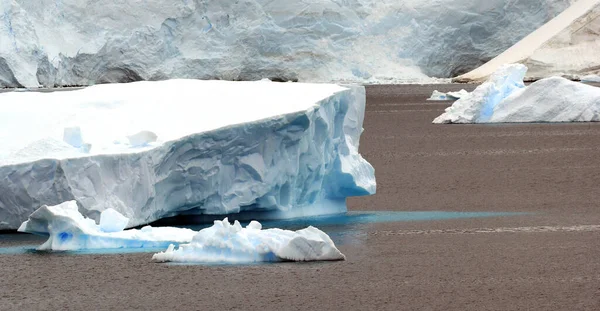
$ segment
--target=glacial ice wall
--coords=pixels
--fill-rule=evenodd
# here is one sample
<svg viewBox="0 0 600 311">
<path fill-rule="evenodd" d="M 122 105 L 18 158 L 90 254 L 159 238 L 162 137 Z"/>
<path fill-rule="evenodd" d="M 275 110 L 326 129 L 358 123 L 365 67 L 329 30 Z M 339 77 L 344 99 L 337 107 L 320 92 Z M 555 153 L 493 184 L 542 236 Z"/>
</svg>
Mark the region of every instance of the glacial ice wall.
<svg viewBox="0 0 600 311">
<path fill-rule="evenodd" d="M 531 1 L 527 0 L 432 0 L 356 0 L 275 1 L 259 0 L 103 1 L 81 0 L 1 0 L 0 8 L 0 87 L 87 85 L 109 82 L 122 82 L 176 78 L 247 80 L 274 78 L 285 80 L 382 82 L 427 81 L 428 76 L 447 77 L 463 73 L 480 65 L 497 55 L 568 7 L 574 0 Z"/>
<path fill-rule="evenodd" d="M 129 218 L 129 227 L 148 223 L 161 218 L 183 214 L 226 214 L 244 211 L 270 211 L 274 218 L 344 212 L 346 197 L 373 194 L 376 186 L 373 167 L 357 153 L 365 109 L 365 88 L 321 84 L 179 80 L 99 85 L 75 91 L 46 93 L 16 92 L 0 94 L 0 229 L 16 229 L 37 207 L 75 200 L 84 216 L 98 220 L 101 211 L 112 208 Z"/>
</svg>

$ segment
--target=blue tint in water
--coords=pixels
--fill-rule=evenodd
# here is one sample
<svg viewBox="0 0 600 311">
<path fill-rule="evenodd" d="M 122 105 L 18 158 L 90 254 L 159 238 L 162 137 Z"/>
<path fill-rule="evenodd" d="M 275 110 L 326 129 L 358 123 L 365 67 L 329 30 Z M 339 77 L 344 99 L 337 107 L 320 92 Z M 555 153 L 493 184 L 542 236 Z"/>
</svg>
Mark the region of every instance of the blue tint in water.
<svg viewBox="0 0 600 311">
<path fill-rule="evenodd" d="M 264 228 L 278 228 L 290 230 L 296 230 L 309 226 L 313 226 L 321 229 L 329 227 L 339 227 L 375 223 L 403 222 L 449 220 L 456 219 L 479 218 L 525 215 L 528 213 L 490 212 L 453 212 L 433 211 L 411 212 L 383 211 L 381 212 L 348 212 L 344 214 L 319 216 L 281 220 L 274 220 L 260 221 Z M 199 230 L 213 225 L 211 224 L 202 224 L 204 225 L 186 226 L 194 230 Z M 240 222 L 245 226 L 250 222 Z"/>
<path fill-rule="evenodd" d="M 278 228 L 290 230 L 296 230 L 311 226 L 317 227 L 327 233 L 337 245 L 352 243 L 358 237 L 365 234 L 361 229 L 361 225 L 376 223 L 430 221 L 475 218 L 497 217 L 525 215 L 529 213 L 481 212 L 447 212 L 437 211 L 415 212 L 404 212 L 390 211 L 388 212 L 348 212 L 344 214 L 320 216 L 282 220 L 261 221 L 264 229 L 273 228 Z M 14 255 L 30 253 L 36 253 L 36 246 L 31 243 L 40 239 L 31 235 L 22 235 L 8 234 L 0 236 L 0 241 L 22 241 L 25 245 L 0 248 L 0 255 Z M 141 248 L 128 248 L 87 250 L 60 252 L 64 254 L 108 254 L 155 253 L 166 249 L 168 245 L 163 247 Z M 204 225 L 184 226 L 197 231 L 212 226 L 212 224 L 202 224 Z M 73 238 L 72 233 L 62 232 L 59 236 L 62 242 Z M 249 222 L 241 222 L 245 227 Z"/>
</svg>

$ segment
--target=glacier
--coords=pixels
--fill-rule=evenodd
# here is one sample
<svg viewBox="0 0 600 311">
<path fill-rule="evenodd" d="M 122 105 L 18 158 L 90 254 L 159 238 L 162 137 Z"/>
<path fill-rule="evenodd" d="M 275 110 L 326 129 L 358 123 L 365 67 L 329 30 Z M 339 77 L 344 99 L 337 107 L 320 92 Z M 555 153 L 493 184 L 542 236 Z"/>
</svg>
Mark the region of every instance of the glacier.
<svg viewBox="0 0 600 311">
<path fill-rule="evenodd" d="M 598 34 L 600 30 L 600 0 L 579 0 L 559 15 L 487 63 L 465 74 L 453 79 L 454 82 L 481 82 L 485 80 L 502 65 L 512 63 L 521 63 L 529 68 L 525 80 L 532 81 L 552 76 L 563 76 L 570 79 L 582 79 L 586 76 L 600 73 L 600 64 L 596 52 L 600 47 L 600 38 Z"/>
<path fill-rule="evenodd" d="M 113 209 L 107 209 L 101 213 L 101 221 L 97 224 L 94 220 L 84 217 L 78 210 L 77 201 L 68 201 L 55 206 L 42 206 L 31 214 L 28 220 L 19 227 L 18 231 L 48 236 L 48 240 L 36 249 L 50 251 L 71 251 L 109 249 L 151 249 L 162 248 L 167 250 L 153 255 L 152 260 L 159 262 L 228 263 L 252 263 L 256 262 L 344 260 L 345 256 L 337 249 L 334 243 L 326 233 L 312 226 L 296 231 L 277 229 L 262 229 L 262 225 L 256 221 L 252 221 L 244 229 L 237 220 L 231 225 L 226 217 L 223 221 L 215 221 L 213 226 L 197 232 L 187 228 L 145 226 L 140 229 L 124 230 L 123 222 L 127 223 L 128 219 Z"/>
<path fill-rule="evenodd" d="M 163 218 L 180 215 L 222 215 L 245 212 L 260 212 L 272 219 L 346 212 L 345 197 L 374 194 L 376 190 L 374 169 L 358 152 L 365 107 L 365 87 L 321 84 L 184 80 L 168 80 L 99 85 L 73 91 L 39 92 L 8 92 L 0 95 L 0 230 L 15 229 L 38 207 L 75 200 L 82 215 L 98 221 L 102 211 L 113 209 L 128 218 L 127 228 L 143 225 Z"/>
<path fill-rule="evenodd" d="M 236 80 L 259 80 L 264 78 L 310 82 L 353 81 L 363 83 L 428 82 L 430 77 L 450 77 L 469 71 L 495 56 L 570 6 L 575 0 L 532 1 L 528 0 L 432 0 L 327 0 L 299 1 L 243 0 L 119 1 L 101 2 L 89 0 L 2 0 L 0 6 L 0 87 L 48 87 L 180 78 Z"/>
<path fill-rule="evenodd" d="M 542 79 L 528 86 L 524 84 L 523 80 L 526 75 L 527 67 L 521 64 L 503 65 L 492 75 L 488 81 L 479 86 L 472 92 L 458 100 L 441 115 L 435 119 L 432 123 L 501 123 L 524 122 L 595 122 L 600 121 L 600 88 L 573 81 L 560 77 L 553 77 Z"/>
</svg>

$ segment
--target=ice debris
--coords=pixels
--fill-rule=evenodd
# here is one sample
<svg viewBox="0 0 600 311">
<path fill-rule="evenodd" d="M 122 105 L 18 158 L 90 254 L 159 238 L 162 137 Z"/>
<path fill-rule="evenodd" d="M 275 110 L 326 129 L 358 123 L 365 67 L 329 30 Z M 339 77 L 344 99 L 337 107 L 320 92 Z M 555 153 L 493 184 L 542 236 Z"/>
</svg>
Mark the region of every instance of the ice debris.
<svg viewBox="0 0 600 311">
<path fill-rule="evenodd" d="M 77 201 L 69 201 L 53 206 L 44 205 L 32 213 L 27 221 L 22 223 L 17 231 L 48 236 L 48 240 L 36 249 L 41 250 L 51 250 L 56 251 L 98 249 L 139 248 L 165 248 L 172 244 L 185 243 L 190 241 L 196 232 L 190 229 L 163 227 L 154 227 L 146 226 L 140 229 L 123 230 L 129 219 L 115 210 L 108 209 L 101 213 L 101 220 L 99 225 L 92 219 L 84 217 L 78 210 Z"/>
<path fill-rule="evenodd" d="M 170 245 L 166 251 L 155 254 L 152 259 L 158 262 L 209 263 L 241 263 L 287 261 L 321 261 L 344 260 L 345 256 L 337 249 L 334 243 L 327 234 L 317 228 L 310 226 L 301 230 L 293 231 L 278 229 L 262 229 L 260 222 L 252 221 L 245 229 L 236 220 L 232 226 L 226 217 L 223 221 L 215 221 L 213 226 L 199 231 L 189 244 Z"/>
<path fill-rule="evenodd" d="M 426 99 L 429 101 L 440 101 L 457 100 L 469 94 L 469 92 L 463 89 L 462 90 L 455 92 L 450 92 L 444 93 L 437 90 L 434 90 L 430 98 Z"/>
<path fill-rule="evenodd" d="M 552 77 L 540 80 L 528 86 L 524 85 L 523 78 L 527 70 L 525 66 L 520 64 L 504 65 L 491 76 L 490 80 L 477 87 L 473 92 L 457 101 L 440 116 L 435 119 L 432 123 L 488 123 L 521 122 L 583 122 L 600 121 L 600 88 L 569 80 L 559 77 Z"/>
<path fill-rule="evenodd" d="M 320 230 L 311 226 L 302 230 L 292 231 L 277 229 L 263 229 L 259 222 L 253 221 L 244 229 L 237 220 L 232 226 L 226 217 L 223 221 L 215 221 L 213 226 L 196 232 L 190 229 L 167 227 L 154 227 L 146 226 L 141 229 L 124 230 L 129 219 L 113 209 L 108 209 L 102 212 L 99 224 L 78 212 L 78 207 L 76 201 L 70 201 L 54 206 L 42 206 L 37 210 L 20 226 L 19 231 L 48 236 L 48 240 L 37 250 L 70 251 L 98 249 L 145 248 L 167 248 L 164 252 L 153 255 L 153 261 L 164 262 L 233 263 L 246 263 L 272 261 L 298 261 L 345 260 L 344 256 L 337 248 L 329 236 Z"/>
</svg>

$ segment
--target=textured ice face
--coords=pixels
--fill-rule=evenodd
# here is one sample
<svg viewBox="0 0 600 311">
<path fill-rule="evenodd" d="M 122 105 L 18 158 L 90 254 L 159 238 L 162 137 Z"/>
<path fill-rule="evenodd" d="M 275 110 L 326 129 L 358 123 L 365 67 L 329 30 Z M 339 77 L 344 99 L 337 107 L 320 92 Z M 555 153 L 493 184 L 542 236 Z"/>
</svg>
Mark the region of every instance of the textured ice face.
<svg viewBox="0 0 600 311">
<path fill-rule="evenodd" d="M 87 85 L 105 82 L 123 82 L 172 78 L 187 78 L 241 80 L 257 80 L 262 78 L 297 79 L 304 81 L 426 81 L 427 76 L 446 77 L 467 71 L 494 57 L 566 8 L 573 0 L 532 1 L 528 0 L 433 0 L 358 0 L 276 1 L 259 0 L 163 1 L 119 1 L 103 2 L 83 0 L 0 1 L 0 82 L 0 86 L 22 86 Z"/>
<path fill-rule="evenodd" d="M 47 93 L 8 93 L 0 95 L 0 177 L 0 209 L 1 229 L 14 229 L 41 205 L 54 205 L 69 200 L 76 200 L 85 216 L 98 220 L 102 211 L 113 208 L 130 219 L 128 226 L 145 224 L 166 217 L 185 214 L 226 214 L 244 211 L 267 211 L 277 218 L 344 212 L 346 197 L 374 194 L 376 186 L 373 167 L 360 156 L 358 148 L 364 115 L 365 101 L 364 88 L 320 84 L 170 80 L 170 81 L 101 85 L 76 91 Z M 63 141 L 65 129 L 79 127 L 82 140 L 89 148 L 78 148 Z M 72 141 L 72 135 L 67 135 L 67 141 Z"/>
<path fill-rule="evenodd" d="M 510 65 L 505 65 L 492 75 L 488 81 L 479 86 L 472 92 L 462 97 L 451 106 L 446 109 L 445 113 L 435 119 L 432 123 L 485 123 L 490 119 L 496 106 L 503 100 L 515 91 L 525 87 L 523 80 L 527 70 L 526 66 L 519 64 L 514 64 Z"/>
<path fill-rule="evenodd" d="M 432 122 L 437 123 L 495 123 L 518 122 L 583 122 L 600 121 L 600 89 L 595 87 L 557 77 L 553 77 L 540 80 L 528 86 L 523 85 L 523 81 L 527 68 L 522 64 L 504 66 L 494 73 L 488 82 L 484 83 L 471 93 L 457 101 L 440 116 Z"/>
<path fill-rule="evenodd" d="M 75 200 L 53 206 L 43 206 L 34 212 L 19 228 L 20 232 L 48 235 L 48 240 L 37 249 L 58 251 L 73 250 L 141 248 L 166 248 L 166 251 L 154 255 L 153 260 L 160 262 L 229 263 L 242 263 L 284 261 L 344 260 L 345 256 L 338 250 L 329 236 L 320 230 L 311 226 L 302 230 L 292 231 L 277 229 L 263 229 L 259 222 L 253 221 L 244 229 L 236 220 L 232 226 L 226 217 L 223 221 L 215 221 L 213 226 L 196 232 L 189 229 L 166 227 L 155 228 L 147 226 L 140 229 L 122 230 L 129 219 L 112 209 L 105 210 L 102 214 L 100 225 L 80 214 Z"/>
</svg>

